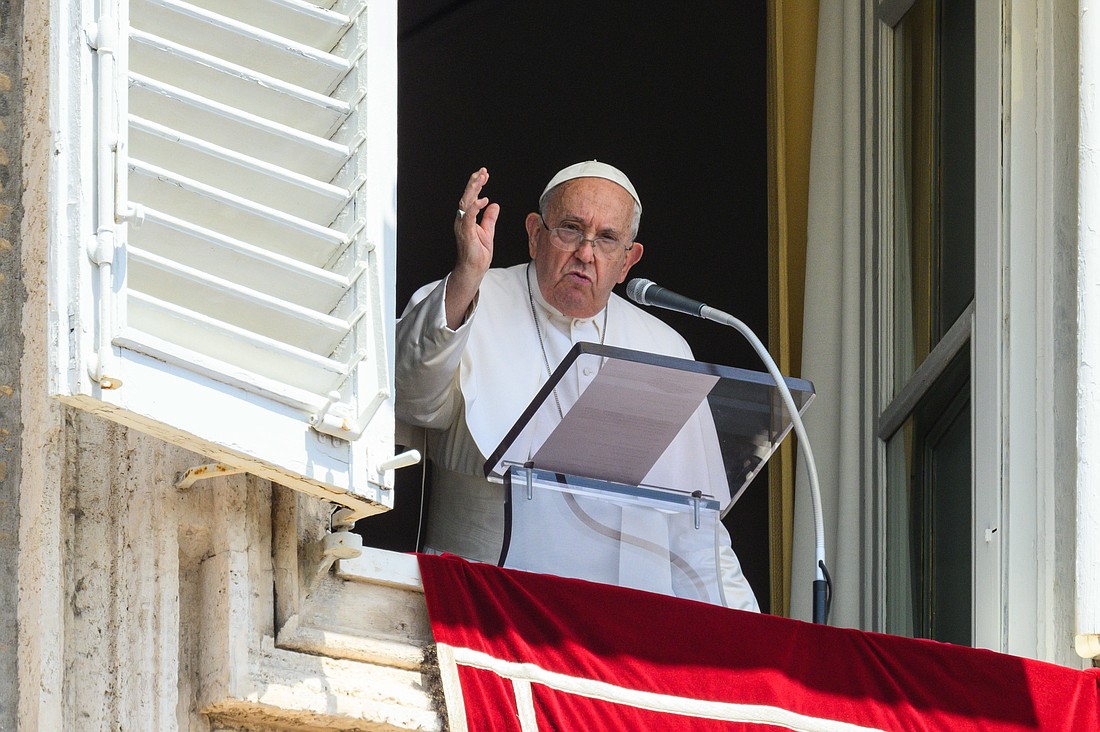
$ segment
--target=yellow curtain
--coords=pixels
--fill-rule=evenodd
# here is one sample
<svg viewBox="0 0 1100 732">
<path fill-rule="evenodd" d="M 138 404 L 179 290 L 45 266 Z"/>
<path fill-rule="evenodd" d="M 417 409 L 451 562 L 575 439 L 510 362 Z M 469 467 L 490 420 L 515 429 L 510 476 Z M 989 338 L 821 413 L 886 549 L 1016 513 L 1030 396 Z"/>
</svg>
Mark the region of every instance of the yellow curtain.
<svg viewBox="0 0 1100 732">
<path fill-rule="evenodd" d="M 806 255 L 810 146 L 817 37 L 818 0 L 768 0 L 768 59 L 769 311 L 769 349 L 783 374 L 798 376 L 801 368 L 802 328 Z M 792 433 L 769 462 L 769 496 L 771 579 L 771 613 L 788 616 L 790 612 L 790 585 L 794 511 L 794 437 Z"/>
</svg>

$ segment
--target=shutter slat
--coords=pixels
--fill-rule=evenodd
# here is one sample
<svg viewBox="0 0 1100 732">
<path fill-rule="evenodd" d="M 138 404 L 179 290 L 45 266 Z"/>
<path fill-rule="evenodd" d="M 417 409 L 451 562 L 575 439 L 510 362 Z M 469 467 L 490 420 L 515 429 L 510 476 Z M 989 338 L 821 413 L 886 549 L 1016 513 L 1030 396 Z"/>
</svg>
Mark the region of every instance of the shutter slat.
<svg viewBox="0 0 1100 732">
<path fill-rule="evenodd" d="M 124 328 L 114 339 L 116 345 L 151 357 L 166 364 L 181 367 L 217 381 L 275 401 L 306 413 L 312 413 L 323 408 L 327 400 L 316 392 L 291 386 L 284 381 L 269 378 L 253 371 L 182 347 L 172 342 L 133 328 Z"/>
<path fill-rule="evenodd" d="M 328 139 L 352 112 L 352 104 L 292 85 L 270 76 L 143 32 L 134 31 L 131 35 L 130 61 L 133 71 L 192 92 L 204 92 L 208 98 L 295 128 Z"/>
<path fill-rule="evenodd" d="M 278 35 L 324 50 L 331 50 L 345 33 L 353 20 L 365 8 L 365 2 L 358 0 L 353 7 L 351 16 L 336 12 L 325 7 L 300 0 L 234 0 L 230 4 L 220 0 L 191 0 L 193 4 L 245 23 L 256 26 L 261 26 Z"/>
<path fill-rule="evenodd" d="M 128 273 L 130 285 L 135 290 L 170 297 L 173 304 L 213 317 L 218 317 L 231 324 L 319 355 L 331 355 L 363 312 L 353 312 L 347 320 L 303 307 L 271 295 L 247 288 L 213 274 L 131 247 Z"/>
<path fill-rule="evenodd" d="M 305 261 L 321 267 L 349 245 L 349 235 L 318 223 L 284 213 L 161 168 L 132 159 L 129 166 L 131 174 L 130 186 L 133 200 L 240 239 L 282 251 L 293 245 L 311 254 Z"/>
<path fill-rule="evenodd" d="M 353 67 L 355 59 L 347 59 L 280 36 L 179 0 L 135 0 L 131 5 L 131 23 L 135 28 L 160 34 L 183 45 L 253 69 L 302 87 L 326 94 L 335 89 Z"/>
<path fill-rule="evenodd" d="M 142 225 L 132 227 L 129 238 L 134 245 L 187 266 L 217 272 L 231 273 L 233 281 L 262 292 L 279 295 L 305 307 L 324 312 L 332 312 L 363 271 L 361 266 L 357 266 L 345 275 L 316 267 L 280 253 L 255 246 L 168 215 L 154 209 L 146 208 Z"/>
<path fill-rule="evenodd" d="M 171 120 L 174 128 L 243 154 L 268 160 L 274 164 L 323 181 L 332 181 L 352 156 L 361 140 L 357 139 L 350 145 L 328 140 L 203 97 L 132 72 L 130 79 L 130 111 L 140 117 L 152 120 Z"/>
<path fill-rule="evenodd" d="M 132 158 L 191 179 L 199 179 L 214 187 L 252 200 L 257 203 L 301 217 L 312 217 L 321 221 L 333 221 L 349 202 L 352 191 L 301 175 L 259 159 L 239 153 L 150 121 L 130 116 L 130 149 Z"/>
<path fill-rule="evenodd" d="M 337 360 L 323 357 L 171 303 L 138 291 L 129 292 L 127 325 L 131 328 L 162 338 L 171 333 L 170 341 L 186 349 L 215 358 L 280 382 L 321 395 L 326 394 L 341 384 L 348 373 L 347 365 Z"/>
</svg>

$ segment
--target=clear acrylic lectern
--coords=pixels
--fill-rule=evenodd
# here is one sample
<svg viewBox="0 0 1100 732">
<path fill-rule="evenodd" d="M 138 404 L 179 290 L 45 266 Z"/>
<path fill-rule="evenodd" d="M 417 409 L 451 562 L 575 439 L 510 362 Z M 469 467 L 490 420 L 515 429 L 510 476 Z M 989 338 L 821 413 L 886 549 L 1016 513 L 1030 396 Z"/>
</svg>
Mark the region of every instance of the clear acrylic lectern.
<svg viewBox="0 0 1100 732">
<path fill-rule="evenodd" d="M 576 344 L 513 426 L 484 467 L 488 479 L 505 483 L 506 527 L 500 566 L 637 588 L 723 605 L 718 558 L 721 515 L 737 500 L 791 428 L 791 420 L 770 374 L 584 342 Z M 815 396 L 812 385 L 803 379 L 784 379 L 801 413 Z M 559 392 L 580 395 L 564 410 Z"/>
</svg>

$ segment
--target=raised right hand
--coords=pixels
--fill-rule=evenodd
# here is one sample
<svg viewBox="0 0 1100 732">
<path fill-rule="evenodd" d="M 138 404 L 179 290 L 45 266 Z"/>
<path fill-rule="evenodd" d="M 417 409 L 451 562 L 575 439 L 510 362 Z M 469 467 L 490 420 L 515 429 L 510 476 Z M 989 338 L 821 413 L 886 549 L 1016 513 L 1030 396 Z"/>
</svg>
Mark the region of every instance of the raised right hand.
<svg viewBox="0 0 1100 732">
<path fill-rule="evenodd" d="M 487 169 L 483 167 L 471 175 L 460 198 L 454 224 L 456 243 L 456 264 L 448 280 L 446 300 L 446 310 L 448 326 L 454 329 L 461 325 L 469 308 L 492 261 L 496 221 L 500 210 L 499 204 L 489 202 L 489 198 L 479 196 L 489 177 Z"/>
</svg>

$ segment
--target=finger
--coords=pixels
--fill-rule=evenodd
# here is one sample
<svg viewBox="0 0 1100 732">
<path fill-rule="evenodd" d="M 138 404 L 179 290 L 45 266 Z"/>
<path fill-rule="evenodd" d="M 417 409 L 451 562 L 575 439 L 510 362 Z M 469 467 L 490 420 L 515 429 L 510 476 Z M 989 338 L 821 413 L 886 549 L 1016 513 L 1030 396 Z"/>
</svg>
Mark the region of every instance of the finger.
<svg viewBox="0 0 1100 732">
<path fill-rule="evenodd" d="M 481 189 L 488 180 L 488 173 L 484 167 L 471 174 L 459 202 L 459 210 L 468 211 L 478 199 Z"/>
<path fill-rule="evenodd" d="M 488 236 L 490 240 L 494 237 L 496 224 L 500 210 L 500 205 L 495 203 L 489 204 L 485 198 L 487 204 L 483 209 L 480 223 L 482 228 Z"/>
<path fill-rule="evenodd" d="M 456 222 L 465 226 L 476 226 L 477 216 L 488 204 L 489 198 L 480 198 L 469 204 L 464 204 L 460 202 L 459 207 L 456 211 Z"/>
<path fill-rule="evenodd" d="M 477 213 L 488 204 L 488 198 L 478 198 L 481 189 L 488 180 L 488 171 L 483 167 L 471 174 L 464 191 L 459 201 L 455 216 L 456 230 L 462 227 L 467 218 L 471 219 L 470 223 L 465 225 L 471 226 L 475 225 Z"/>
</svg>

